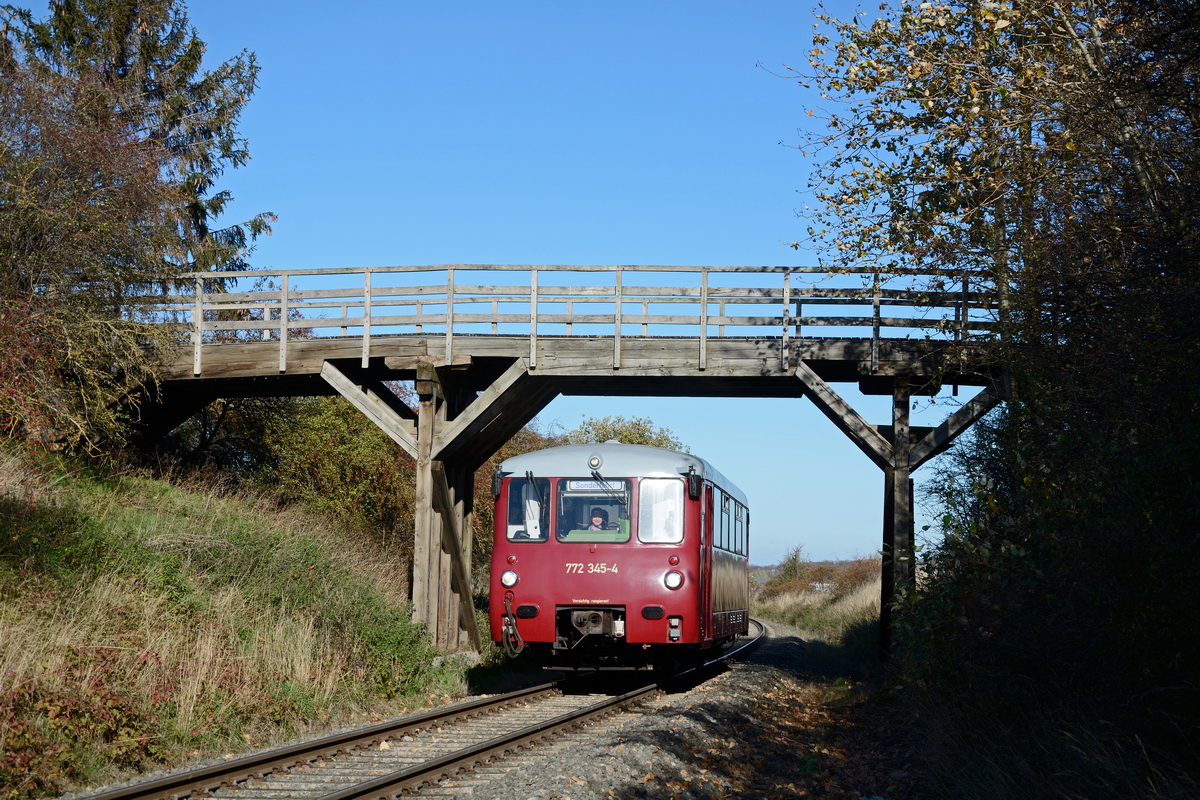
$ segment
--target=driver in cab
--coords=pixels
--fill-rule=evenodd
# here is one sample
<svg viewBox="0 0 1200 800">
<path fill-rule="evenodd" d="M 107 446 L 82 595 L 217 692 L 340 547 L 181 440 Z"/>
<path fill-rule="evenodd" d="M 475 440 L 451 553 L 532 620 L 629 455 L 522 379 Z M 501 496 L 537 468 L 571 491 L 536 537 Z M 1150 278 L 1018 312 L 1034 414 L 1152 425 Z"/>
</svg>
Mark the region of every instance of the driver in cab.
<svg viewBox="0 0 1200 800">
<path fill-rule="evenodd" d="M 591 523 L 587 529 L 595 531 L 611 529 L 608 522 L 608 514 L 604 509 L 598 508 L 593 508 L 590 515 Z"/>
</svg>

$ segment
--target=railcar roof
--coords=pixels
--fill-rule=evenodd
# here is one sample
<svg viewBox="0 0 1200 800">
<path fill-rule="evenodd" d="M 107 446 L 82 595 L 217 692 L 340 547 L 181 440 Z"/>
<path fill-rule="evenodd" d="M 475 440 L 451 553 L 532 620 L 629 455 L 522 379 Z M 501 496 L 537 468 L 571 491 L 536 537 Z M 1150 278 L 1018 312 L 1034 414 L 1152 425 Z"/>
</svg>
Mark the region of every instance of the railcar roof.
<svg viewBox="0 0 1200 800">
<path fill-rule="evenodd" d="M 590 477 L 592 470 L 588 463 L 594 454 L 602 460 L 598 471 L 605 478 L 652 477 L 676 477 L 687 472 L 690 467 L 707 480 L 719 485 L 744 504 L 748 502 L 742 491 L 705 460 L 693 455 L 657 447 L 610 442 L 601 444 L 567 445 L 536 451 L 507 459 L 498 466 L 501 473 L 507 475 L 521 475 L 530 470 L 538 477 Z"/>
</svg>

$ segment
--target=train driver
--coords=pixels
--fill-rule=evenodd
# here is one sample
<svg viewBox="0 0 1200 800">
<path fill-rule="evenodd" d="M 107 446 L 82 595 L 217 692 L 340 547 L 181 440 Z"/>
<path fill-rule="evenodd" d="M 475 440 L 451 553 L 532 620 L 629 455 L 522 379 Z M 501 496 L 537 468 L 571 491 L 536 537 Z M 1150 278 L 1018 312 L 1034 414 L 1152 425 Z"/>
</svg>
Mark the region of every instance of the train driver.
<svg viewBox="0 0 1200 800">
<path fill-rule="evenodd" d="M 593 508 L 590 515 L 591 523 L 587 529 L 590 530 L 608 530 L 608 514 L 603 508 Z"/>
</svg>

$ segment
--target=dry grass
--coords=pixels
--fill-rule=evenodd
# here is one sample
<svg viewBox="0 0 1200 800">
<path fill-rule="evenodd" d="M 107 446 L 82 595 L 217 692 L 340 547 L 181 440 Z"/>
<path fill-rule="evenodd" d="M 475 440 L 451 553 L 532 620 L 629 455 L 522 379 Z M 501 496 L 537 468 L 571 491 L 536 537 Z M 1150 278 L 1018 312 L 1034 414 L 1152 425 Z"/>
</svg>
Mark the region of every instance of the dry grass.
<svg viewBox="0 0 1200 800">
<path fill-rule="evenodd" d="M 327 525 L 298 509 L 280 509 L 266 497 L 234 497 L 220 484 L 185 490 L 135 475 L 93 475 L 83 469 L 40 470 L 12 457 L 0 457 L 0 754 L 0 797 L 17 798 L 51 795 L 154 766 L 219 754 L 284 739 L 302 730 L 398 711 L 461 685 L 461 677 L 434 665 L 427 641 L 408 622 L 406 573 L 390 554 L 364 534 Z"/>
<path fill-rule="evenodd" d="M 788 626 L 809 643 L 808 651 L 814 660 L 810 668 L 840 675 L 875 676 L 878 664 L 878 634 L 881 582 L 878 570 L 871 571 L 855 570 L 851 579 L 839 581 L 832 590 L 783 591 L 777 594 L 760 591 L 751 600 L 751 614 Z M 786 584 L 810 586 L 809 582 L 791 580 Z"/>
<path fill-rule="evenodd" d="M 877 576 L 866 582 L 853 586 L 842 592 L 815 591 L 787 592 L 768 598 L 755 599 L 755 612 L 793 628 L 803 636 L 832 645 L 840 644 L 851 629 L 866 622 L 877 622 L 880 603 L 881 578 Z"/>
</svg>

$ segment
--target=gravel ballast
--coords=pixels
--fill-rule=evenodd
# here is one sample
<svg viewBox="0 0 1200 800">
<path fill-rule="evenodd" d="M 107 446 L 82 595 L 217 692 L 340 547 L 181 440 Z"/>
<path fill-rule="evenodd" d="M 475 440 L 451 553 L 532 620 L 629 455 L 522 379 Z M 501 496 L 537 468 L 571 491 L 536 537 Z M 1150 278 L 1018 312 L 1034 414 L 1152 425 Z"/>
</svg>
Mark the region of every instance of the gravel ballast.
<svg viewBox="0 0 1200 800">
<path fill-rule="evenodd" d="M 778 626 L 772 626 L 772 638 L 719 675 L 694 687 L 662 695 L 638 709 L 621 713 L 548 744 L 518 753 L 420 792 L 422 797 L 463 796 L 512 800 L 590 800 L 594 798 L 765 798 L 798 797 L 905 800 L 916 797 L 915 779 L 909 769 L 909 743 L 894 714 L 875 701 L 868 703 L 850 682 L 815 674 L 804 641 Z"/>
</svg>

